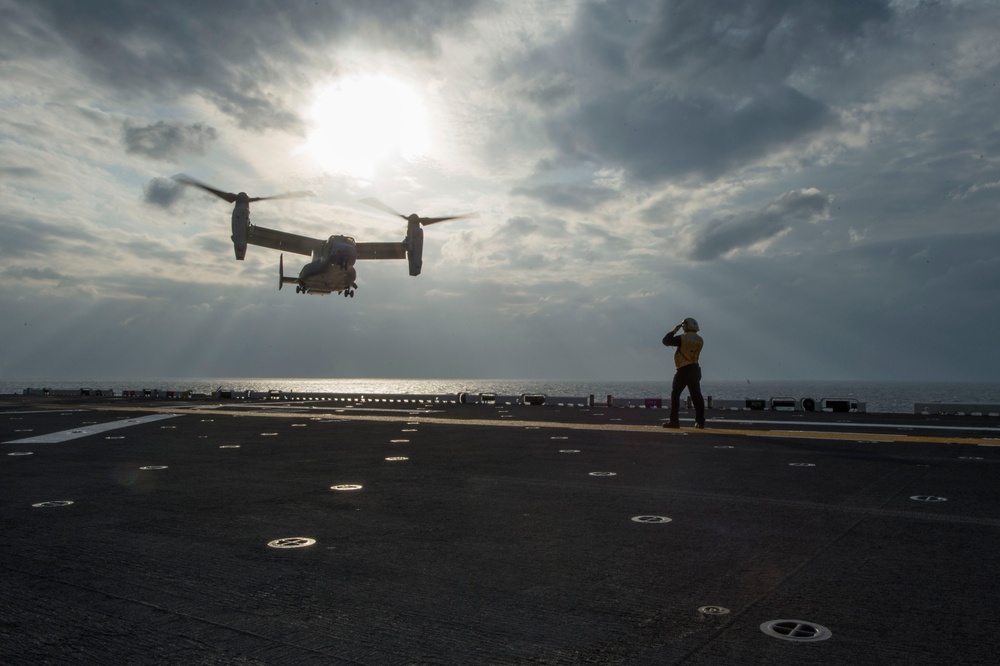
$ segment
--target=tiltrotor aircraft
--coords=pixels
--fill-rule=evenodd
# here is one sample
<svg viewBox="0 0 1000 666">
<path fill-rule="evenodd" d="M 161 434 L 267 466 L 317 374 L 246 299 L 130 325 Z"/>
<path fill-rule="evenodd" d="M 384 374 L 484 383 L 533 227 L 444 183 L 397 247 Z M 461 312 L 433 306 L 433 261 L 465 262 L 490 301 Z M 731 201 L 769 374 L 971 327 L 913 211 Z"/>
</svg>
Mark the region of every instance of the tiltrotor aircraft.
<svg viewBox="0 0 1000 666">
<path fill-rule="evenodd" d="M 197 187 L 234 204 L 232 216 L 232 239 L 236 260 L 244 260 L 248 244 L 310 256 L 313 260 L 303 266 L 297 278 L 284 276 L 283 253 L 279 259 L 279 290 L 286 284 L 296 284 L 296 293 L 323 295 L 336 292 L 352 298 L 357 288 L 355 264 L 357 260 L 380 259 L 408 259 L 410 276 L 420 275 L 422 265 L 423 226 L 449 220 L 476 217 L 476 213 L 433 218 L 420 217 L 416 214 L 404 216 L 376 199 L 364 199 L 364 203 L 407 220 L 407 234 L 402 242 L 357 242 L 349 236 L 333 235 L 324 240 L 261 227 L 250 223 L 249 206 L 252 202 L 274 199 L 313 196 L 313 192 L 303 191 L 293 192 L 267 197 L 249 197 L 245 192 L 229 193 L 213 188 L 182 173 L 173 178 L 184 184 Z"/>
</svg>

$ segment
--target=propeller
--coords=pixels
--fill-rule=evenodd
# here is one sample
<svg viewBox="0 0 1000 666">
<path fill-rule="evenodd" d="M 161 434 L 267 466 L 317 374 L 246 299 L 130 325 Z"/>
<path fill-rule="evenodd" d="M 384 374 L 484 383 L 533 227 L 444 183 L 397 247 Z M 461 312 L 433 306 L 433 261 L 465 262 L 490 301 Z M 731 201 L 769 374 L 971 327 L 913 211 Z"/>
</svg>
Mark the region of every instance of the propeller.
<svg viewBox="0 0 1000 666">
<path fill-rule="evenodd" d="M 475 212 L 450 216 L 433 218 L 421 217 L 414 213 L 408 216 L 401 214 L 386 204 L 375 198 L 368 198 L 361 200 L 361 202 L 394 216 L 397 216 L 409 222 L 417 221 L 424 226 L 450 220 L 461 219 L 478 218 L 479 214 Z"/>
<path fill-rule="evenodd" d="M 230 203 L 234 203 L 242 197 L 246 197 L 248 203 L 266 200 L 295 198 L 311 196 L 316 196 L 312 191 L 298 191 L 285 193 L 266 197 L 250 197 L 242 192 L 238 194 L 223 191 L 212 187 L 193 178 L 184 174 L 176 174 L 173 179 L 183 184 L 200 188 Z"/>
</svg>

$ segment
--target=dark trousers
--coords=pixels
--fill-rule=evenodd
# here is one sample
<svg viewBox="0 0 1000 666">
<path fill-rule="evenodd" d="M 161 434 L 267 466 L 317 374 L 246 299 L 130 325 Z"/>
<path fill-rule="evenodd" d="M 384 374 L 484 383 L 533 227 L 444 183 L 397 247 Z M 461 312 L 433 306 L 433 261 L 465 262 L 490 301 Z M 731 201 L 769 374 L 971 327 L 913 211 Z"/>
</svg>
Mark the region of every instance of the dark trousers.
<svg viewBox="0 0 1000 666">
<path fill-rule="evenodd" d="M 685 388 L 688 390 L 695 408 L 696 418 L 696 424 L 705 425 L 705 410 L 704 401 L 701 391 L 700 383 L 702 376 L 701 369 L 698 364 L 690 364 L 677 369 L 672 383 L 671 398 L 671 409 L 669 419 L 670 425 L 679 425 L 680 396 Z"/>
</svg>

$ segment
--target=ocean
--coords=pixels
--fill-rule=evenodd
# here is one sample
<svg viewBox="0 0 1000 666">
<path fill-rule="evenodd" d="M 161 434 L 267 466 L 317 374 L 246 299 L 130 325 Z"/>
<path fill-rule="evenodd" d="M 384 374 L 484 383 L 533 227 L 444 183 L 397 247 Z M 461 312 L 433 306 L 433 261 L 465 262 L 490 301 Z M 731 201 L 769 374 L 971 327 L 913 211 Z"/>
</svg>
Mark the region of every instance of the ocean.
<svg viewBox="0 0 1000 666">
<path fill-rule="evenodd" d="M 670 381 L 648 381 L 592 380 L 588 381 L 469 379 L 392 379 L 370 378 L 337 379 L 267 378 L 142 378 L 138 379 L 73 379 L 60 381 L 29 379 L 0 381 L 0 394 L 20 394 L 27 388 L 74 389 L 85 388 L 120 391 L 127 390 L 159 389 L 163 391 L 210 393 L 219 389 L 231 391 L 263 391 L 393 394 L 420 394 L 447 395 L 489 393 L 500 395 L 520 395 L 525 394 L 585 398 L 591 394 L 601 402 L 609 395 L 619 398 L 669 398 Z M 812 398 L 818 402 L 823 399 L 849 398 L 865 403 L 868 413 L 913 413 L 914 403 L 921 402 L 1000 404 L 1000 382 L 968 383 L 964 382 L 786 381 L 712 380 L 703 381 L 703 393 L 716 399 L 730 400 L 784 398 Z"/>
</svg>

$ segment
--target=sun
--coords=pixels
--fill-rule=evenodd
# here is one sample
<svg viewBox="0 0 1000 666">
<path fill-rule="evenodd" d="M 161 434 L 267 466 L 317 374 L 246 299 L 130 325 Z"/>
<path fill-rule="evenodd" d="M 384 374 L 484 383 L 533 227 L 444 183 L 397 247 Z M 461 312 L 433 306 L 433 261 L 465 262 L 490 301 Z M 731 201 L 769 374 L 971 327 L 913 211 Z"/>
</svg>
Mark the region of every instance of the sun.
<svg viewBox="0 0 1000 666">
<path fill-rule="evenodd" d="M 422 98 L 409 85 L 388 76 L 368 76 L 341 79 L 319 89 L 308 114 L 310 128 L 304 149 L 323 169 L 361 178 L 372 176 L 379 165 L 390 159 L 410 160 L 427 153 L 429 149 L 428 114 Z"/>
</svg>

